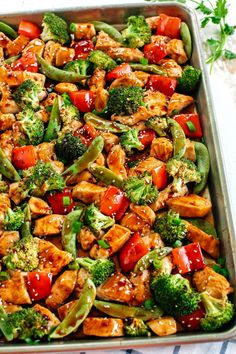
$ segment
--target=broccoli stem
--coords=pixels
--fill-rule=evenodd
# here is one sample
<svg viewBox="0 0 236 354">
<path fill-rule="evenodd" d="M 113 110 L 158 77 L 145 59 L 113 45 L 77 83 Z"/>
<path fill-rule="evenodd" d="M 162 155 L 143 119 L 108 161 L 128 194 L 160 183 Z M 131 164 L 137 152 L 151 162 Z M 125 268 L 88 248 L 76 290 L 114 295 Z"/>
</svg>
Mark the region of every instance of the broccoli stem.
<svg viewBox="0 0 236 354">
<path fill-rule="evenodd" d="M 123 43 L 123 38 L 121 34 L 115 27 L 108 24 L 104 22 L 100 21 L 91 21 L 91 23 L 93 23 L 95 27 L 96 31 L 102 31 L 108 34 L 111 38 L 120 43 Z"/>
<path fill-rule="evenodd" d="M 56 139 L 60 130 L 60 113 L 58 96 L 57 96 L 54 101 L 47 128 L 44 138 L 44 142 L 49 142 L 54 139 Z"/>
<path fill-rule="evenodd" d="M 75 260 L 76 256 L 76 235 L 81 231 L 76 228 L 75 227 L 75 223 L 77 224 L 81 216 L 83 211 L 82 207 L 78 208 L 80 209 L 71 212 L 67 215 L 64 221 L 62 231 L 62 245 L 65 251 L 69 252 L 73 257 Z"/>
<path fill-rule="evenodd" d="M 89 166 L 89 170 L 93 175 L 95 178 L 109 186 L 110 185 L 117 186 L 115 187 L 122 188 L 123 182 L 123 180 L 113 172 L 109 169 L 103 166 L 98 165 L 94 163 L 90 165 Z"/>
<path fill-rule="evenodd" d="M 127 126 L 119 123 L 107 120 L 104 119 L 99 117 L 92 113 L 86 113 L 84 116 L 84 118 L 85 122 L 90 124 L 97 129 L 108 132 L 117 133 L 121 133 L 130 130 L 130 127 Z"/>
<path fill-rule="evenodd" d="M 18 173 L 15 168 L 10 161 L 3 150 L 0 147 L 0 173 L 6 177 L 10 180 L 15 182 L 20 180 L 21 179 Z"/>
</svg>

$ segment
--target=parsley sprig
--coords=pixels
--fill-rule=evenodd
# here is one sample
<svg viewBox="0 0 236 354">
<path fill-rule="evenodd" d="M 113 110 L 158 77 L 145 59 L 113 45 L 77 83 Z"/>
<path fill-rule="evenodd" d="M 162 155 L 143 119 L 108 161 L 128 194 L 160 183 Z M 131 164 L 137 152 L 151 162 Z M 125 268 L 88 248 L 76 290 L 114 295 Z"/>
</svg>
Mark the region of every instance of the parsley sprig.
<svg viewBox="0 0 236 354">
<path fill-rule="evenodd" d="M 210 0 L 199 1 L 195 0 L 173 0 L 171 1 L 183 3 L 191 2 L 195 4 L 198 11 L 200 11 L 203 16 L 201 20 L 201 27 L 204 28 L 210 23 L 217 25 L 219 29 L 217 38 L 211 38 L 207 39 L 207 43 L 209 47 L 211 54 L 208 58 L 206 62 L 211 65 L 211 71 L 215 61 L 219 58 L 232 59 L 236 59 L 236 53 L 226 49 L 227 41 L 228 37 L 234 34 L 236 29 L 236 25 L 232 26 L 227 23 L 228 7 L 227 0 L 217 0 L 214 6 Z M 166 0 L 147 0 L 145 1 L 161 2 L 168 1 Z"/>
</svg>

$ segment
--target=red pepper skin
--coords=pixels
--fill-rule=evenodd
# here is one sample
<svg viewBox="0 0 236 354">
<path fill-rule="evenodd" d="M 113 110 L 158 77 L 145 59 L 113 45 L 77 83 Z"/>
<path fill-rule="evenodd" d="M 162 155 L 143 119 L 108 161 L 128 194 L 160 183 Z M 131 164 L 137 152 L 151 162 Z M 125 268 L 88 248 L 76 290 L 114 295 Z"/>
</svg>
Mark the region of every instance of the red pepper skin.
<svg viewBox="0 0 236 354">
<path fill-rule="evenodd" d="M 148 249 L 141 237 L 139 232 L 135 232 L 133 236 L 128 240 L 122 248 L 119 253 L 119 261 L 122 271 L 126 273 L 132 271 L 134 268 L 139 259 L 148 253 Z"/>
<path fill-rule="evenodd" d="M 38 64 L 35 53 L 30 51 L 26 51 L 28 52 L 23 53 L 20 59 L 17 60 L 11 64 L 12 69 L 15 70 L 32 72 L 37 73 L 38 71 Z"/>
<path fill-rule="evenodd" d="M 74 135 L 77 136 L 79 136 L 81 139 L 83 144 L 87 146 L 89 146 L 97 135 L 97 132 L 95 128 L 89 124 L 86 123 L 83 127 L 76 131 Z"/>
<path fill-rule="evenodd" d="M 167 51 L 166 44 L 164 43 L 157 43 L 159 44 L 149 43 L 151 44 L 146 44 L 143 49 L 144 55 L 144 57 L 148 59 L 149 64 L 156 64 L 167 55 Z"/>
<path fill-rule="evenodd" d="M 167 96 L 172 96 L 175 91 L 177 84 L 177 80 L 172 78 L 166 77 L 159 75 L 150 75 L 146 85 L 146 89 L 154 90 L 155 91 L 159 91 Z"/>
<path fill-rule="evenodd" d="M 138 134 L 138 138 L 141 143 L 143 144 L 145 148 L 151 144 L 154 139 L 155 139 L 156 135 L 154 131 L 154 130 L 149 129 L 151 130 L 140 130 Z"/>
<path fill-rule="evenodd" d="M 51 291 L 52 278 L 52 274 L 50 273 L 44 272 L 40 272 L 34 271 L 36 272 L 29 272 L 27 275 L 27 282 L 28 290 L 31 300 L 36 301 L 46 298 L 50 295 Z"/>
<path fill-rule="evenodd" d="M 37 161 L 38 161 L 36 151 L 34 147 L 35 146 L 29 145 L 28 146 L 16 147 L 13 149 L 12 154 L 12 162 L 15 168 L 17 169 L 21 169 L 23 170 L 33 166 L 36 165 Z"/>
<path fill-rule="evenodd" d="M 53 212 L 53 213 L 58 214 L 65 215 L 71 212 L 75 206 L 75 203 L 73 202 L 72 195 L 71 191 L 67 188 L 65 188 L 64 191 L 61 192 L 51 193 L 48 194 L 47 197 L 48 202 L 52 208 Z M 64 202 L 63 198 L 66 197 L 70 199 L 70 204 L 65 206 L 64 203 Z"/>
<path fill-rule="evenodd" d="M 167 187 L 168 181 L 168 177 L 166 169 L 166 165 L 163 163 L 164 164 L 159 164 L 161 165 L 155 168 L 151 171 L 153 179 L 153 184 L 159 189 L 157 190 L 162 190 Z"/>
<path fill-rule="evenodd" d="M 160 14 L 159 19 L 157 25 L 157 35 L 167 36 L 168 37 L 173 39 L 176 38 L 176 39 L 180 38 L 180 33 L 181 19 L 177 17 L 174 17 L 168 16 L 164 14 Z"/>
<path fill-rule="evenodd" d="M 94 45 L 92 41 L 90 40 L 80 40 L 82 41 L 74 42 L 72 45 L 72 46 L 75 50 L 75 55 L 74 60 L 79 59 L 86 59 L 88 56 L 90 52 L 90 51 L 94 50 Z"/>
<path fill-rule="evenodd" d="M 115 218 L 115 220 L 118 221 L 122 218 L 130 204 L 130 202 L 123 191 L 118 188 L 114 186 L 109 186 L 103 196 L 101 202 L 100 209 L 102 213 L 108 216 L 116 217 Z"/>
<path fill-rule="evenodd" d="M 117 79 L 121 77 L 126 74 L 128 74 L 132 72 L 132 70 L 129 64 L 127 63 L 122 63 L 122 64 L 115 68 L 109 72 L 107 73 L 106 78 L 107 81 L 111 81 L 115 79 Z"/>
<path fill-rule="evenodd" d="M 203 134 L 199 117 L 199 115 L 194 113 L 192 114 L 181 114 L 173 116 L 173 120 L 174 118 L 180 125 L 184 131 L 186 137 L 193 138 L 202 138 Z M 195 128 L 195 130 L 194 132 L 190 131 L 189 126 L 188 128 L 187 122 L 192 122 Z"/>
<path fill-rule="evenodd" d="M 94 108 L 94 103 L 95 97 L 93 92 L 88 90 L 81 90 L 77 91 L 74 91 L 69 94 L 71 100 L 74 106 L 75 105 L 78 109 L 79 111 L 84 113 L 89 112 L 91 112 Z"/>
<path fill-rule="evenodd" d="M 31 39 L 39 38 L 41 31 L 39 27 L 39 26 L 29 21 L 23 20 L 22 20 L 19 25 L 18 29 L 18 33 L 27 37 Z"/>
<path fill-rule="evenodd" d="M 176 248 L 172 250 L 173 263 L 177 266 L 180 274 L 184 274 L 192 271 L 196 271 L 204 268 L 205 264 L 201 249 L 199 242 L 195 242 L 188 245 L 182 247 Z"/>
<path fill-rule="evenodd" d="M 200 325 L 201 319 L 205 317 L 206 314 L 205 309 L 202 303 L 199 303 L 199 308 L 192 313 L 184 316 L 178 317 L 178 321 L 189 331 L 196 330 L 200 329 Z"/>
</svg>

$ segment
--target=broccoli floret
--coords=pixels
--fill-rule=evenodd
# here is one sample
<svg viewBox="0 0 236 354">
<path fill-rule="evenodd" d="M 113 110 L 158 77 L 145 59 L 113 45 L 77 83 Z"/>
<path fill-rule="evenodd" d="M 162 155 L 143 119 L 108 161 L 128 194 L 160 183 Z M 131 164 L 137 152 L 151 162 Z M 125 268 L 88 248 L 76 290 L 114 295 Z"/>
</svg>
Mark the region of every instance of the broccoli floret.
<svg viewBox="0 0 236 354">
<path fill-rule="evenodd" d="M 74 72 L 80 75 L 87 76 L 89 72 L 90 67 L 91 69 L 91 63 L 87 60 L 80 59 L 76 60 L 69 62 L 65 65 L 63 69 L 66 71 Z"/>
<path fill-rule="evenodd" d="M 41 143 L 43 139 L 44 133 L 44 125 L 41 119 L 37 116 L 32 108 L 26 106 L 17 116 L 17 118 L 20 122 L 22 131 L 26 135 L 27 139 L 25 143 L 33 145 L 37 145 Z"/>
<path fill-rule="evenodd" d="M 81 156 L 86 151 L 87 147 L 84 145 L 79 137 L 75 137 L 74 135 L 70 133 L 66 133 L 63 138 L 60 138 L 56 141 L 55 148 L 56 155 L 66 163 L 69 163 Z"/>
<path fill-rule="evenodd" d="M 182 93 L 189 94 L 196 90 L 197 87 L 200 80 L 201 72 L 202 71 L 191 66 L 186 66 L 184 69 L 180 78 L 178 78 L 178 82 L 177 91 Z"/>
<path fill-rule="evenodd" d="M 95 204 L 91 204 L 86 208 L 83 220 L 85 225 L 86 225 L 95 233 L 99 233 L 101 230 L 106 229 L 110 227 L 115 223 L 114 219 L 101 213 L 98 208 L 93 205 Z"/>
<path fill-rule="evenodd" d="M 142 336 L 146 336 L 150 337 L 151 336 L 151 332 L 143 320 L 134 318 L 133 319 L 129 319 L 128 322 L 126 322 L 124 326 L 125 334 L 128 336 L 133 337 Z"/>
<path fill-rule="evenodd" d="M 157 199 L 158 195 L 158 189 L 152 183 L 152 175 L 147 172 L 144 173 L 144 174 L 137 177 L 131 177 L 125 180 L 124 183 L 123 188 L 131 202 L 138 205 L 145 205 L 153 202 Z"/>
<path fill-rule="evenodd" d="M 203 330 L 206 331 L 215 331 L 215 330 L 220 328 L 230 321 L 234 316 L 235 312 L 234 306 L 228 299 L 226 295 L 223 299 L 218 299 L 213 297 L 206 292 L 202 292 L 204 293 L 201 293 L 201 299 L 204 305 L 206 311 L 206 315 L 202 320 L 201 318 L 200 324 Z"/>
<path fill-rule="evenodd" d="M 199 183 L 201 180 L 201 175 L 196 166 L 193 162 L 184 158 L 180 159 L 172 158 L 170 159 L 169 159 L 166 165 L 166 169 L 168 174 L 174 178 L 174 179 L 173 183 L 177 186 L 178 185 L 188 184 L 186 183 L 194 182 Z"/>
<path fill-rule="evenodd" d="M 5 230 L 10 231 L 14 231 L 19 230 L 22 225 L 24 221 L 24 217 L 25 217 L 24 213 L 21 209 L 20 207 L 16 207 L 14 211 L 10 208 L 7 209 L 5 216 L 2 222 L 2 228 Z"/>
<path fill-rule="evenodd" d="M 43 30 L 41 34 L 41 37 L 44 42 L 51 40 L 58 42 L 59 42 L 63 45 L 69 42 L 70 40 L 70 36 L 69 36 L 67 23 L 60 17 L 53 13 L 49 12 L 48 12 L 44 14 L 44 15 L 42 23 Z"/>
<path fill-rule="evenodd" d="M 3 257 L 3 262 L 6 267 L 11 270 L 19 269 L 23 271 L 29 272 L 37 268 L 39 264 L 38 251 L 38 245 L 34 238 L 31 236 L 26 236 L 28 237 L 24 237 L 18 241 L 8 250 L 8 254 L 7 255 Z"/>
<path fill-rule="evenodd" d="M 124 44 L 128 47 L 135 48 L 143 47 L 143 46 L 151 41 L 151 30 L 144 16 L 140 15 L 141 16 L 130 16 L 127 21 L 127 28 L 122 31 L 122 35 Z"/>
<path fill-rule="evenodd" d="M 114 88 L 109 91 L 108 107 L 108 111 L 110 114 L 125 115 L 130 115 L 137 111 L 138 108 L 142 105 L 143 105 L 143 98 L 144 94 L 142 88 L 141 88 L 137 86 L 131 86 L 125 87 L 121 86 L 123 87 L 118 87 Z"/>
<path fill-rule="evenodd" d="M 153 118 L 149 118 L 145 123 L 146 126 L 154 130 L 158 135 L 162 137 L 162 136 L 166 136 L 166 131 L 168 128 L 167 119 L 163 117 L 151 117 Z"/>
<path fill-rule="evenodd" d="M 80 121 L 80 117 L 79 110 L 72 103 L 68 94 L 64 93 L 62 96 L 63 100 L 63 102 L 60 109 L 60 116 L 62 123 L 62 128 L 58 135 L 61 137 L 64 136 L 65 132 L 72 132 L 74 129 L 74 127 L 81 126 Z M 78 124 L 79 121 L 79 126 Z"/>
<path fill-rule="evenodd" d="M 154 299 L 163 310 L 170 315 L 177 317 L 186 315 L 191 313 L 198 308 L 198 304 L 200 300 L 200 294 L 196 292 L 191 288 L 188 280 L 183 277 L 179 274 L 172 275 L 170 274 L 162 274 L 152 280 L 151 287 L 151 291 L 152 289 Z"/>
<path fill-rule="evenodd" d="M 88 56 L 88 60 L 96 66 L 94 67 L 98 67 L 98 68 L 103 70 L 110 71 L 116 67 L 117 65 L 115 61 L 107 54 L 99 50 L 94 50 L 90 52 Z"/>
<path fill-rule="evenodd" d="M 16 312 L 11 313 L 7 316 L 13 328 L 15 334 L 18 338 L 26 341 L 38 339 L 44 337 L 49 332 L 49 328 L 48 320 L 40 313 L 33 308 L 24 308 Z"/>
<path fill-rule="evenodd" d="M 185 223 L 183 222 L 179 216 L 179 214 L 170 210 L 169 212 L 164 215 L 156 218 L 154 226 L 154 230 L 159 233 L 161 237 L 165 244 L 169 245 L 173 245 L 176 241 L 179 241 L 186 237 L 187 233 L 187 229 Z"/>
<path fill-rule="evenodd" d="M 40 94 L 44 93 L 44 91 L 41 87 L 41 86 L 36 83 L 32 80 L 31 79 L 27 79 L 17 88 L 13 95 L 13 97 L 17 104 L 22 108 L 26 106 L 32 107 L 34 109 L 38 109 L 39 107 L 39 100 Z"/>
<path fill-rule="evenodd" d="M 132 150 L 133 149 L 143 150 L 144 146 L 141 142 L 138 137 L 138 129 L 131 129 L 128 131 L 123 133 L 120 137 L 120 143 L 126 152 L 130 153 Z"/>
<path fill-rule="evenodd" d="M 107 259 L 100 259 L 94 260 L 87 257 L 83 257 L 85 258 L 78 258 L 76 259 L 76 263 L 77 263 L 89 271 L 90 274 L 93 282 L 94 282 L 95 286 L 101 285 L 105 280 L 106 282 L 107 278 L 111 276 L 115 269 L 115 265 L 114 264 L 111 260 Z"/>
</svg>

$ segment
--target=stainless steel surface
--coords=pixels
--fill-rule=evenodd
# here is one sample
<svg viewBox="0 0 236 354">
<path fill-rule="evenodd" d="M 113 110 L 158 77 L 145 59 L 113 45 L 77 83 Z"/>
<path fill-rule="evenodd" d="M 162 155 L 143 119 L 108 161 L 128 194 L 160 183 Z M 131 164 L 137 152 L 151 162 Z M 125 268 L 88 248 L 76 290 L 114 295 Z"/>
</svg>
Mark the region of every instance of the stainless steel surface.
<svg viewBox="0 0 236 354">
<path fill-rule="evenodd" d="M 236 244 L 231 212 L 229 206 L 229 199 L 224 172 L 224 168 L 217 130 L 214 118 L 214 111 L 213 104 L 209 90 L 209 78 L 204 65 L 199 27 L 195 13 L 190 9 L 181 4 L 168 3 L 155 5 L 151 4 L 146 5 L 137 3 L 124 6 L 100 6 L 100 8 L 95 8 L 89 7 L 85 9 L 81 10 L 77 7 L 64 11 L 61 9 L 54 10 L 45 8 L 45 10 L 55 11 L 62 14 L 64 18 L 71 22 L 74 21 L 101 20 L 118 25 L 124 22 L 125 18 L 133 14 L 142 14 L 145 16 L 152 16 L 162 12 L 174 16 L 179 16 L 183 20 L 188 23 L 191 29 L 194 45 L 192 58 L 191 62 L 193 66 L 201 68 L 203 72 L 201 85 L 196 98 L 197 109 L 201 117 L 206 142 L 209 150 L 211 161 L 211 171 L 209 181 L 209 186 L 213 205 L 213 209 L 217 230 L 220 237 L 223 253 L 226 257 L 227 263 L 229 270 L 231 283 L 235 288 L 236 282 Z M 165 337 L 158 337 L 134 339 L 125 338 L 115 339 L 110 338 L 106 339 L 85 339 L 57 341 L 39 344 L 33 346 L 22 344 L 0 344 L 0 352 L 5 353 L 28 353 L 61 351 L 71 351 L 91 349 L 134 348 L 138 347 L 212 341 L 227 339 L 236 335 L 236 320 L 226 330 L 210 334 L 201 332 L 187 333 L 187 332 Z M 43 14 L 36 11 L 25 13 L 19 13 L 11 15 L 3 14 L 0 9 L 0 18 L 8 23 L 17 25 L 21 19 L 28 19 L 35 22 L 40 22 Z M 236 304 L 236 298 L 234 295 L 234 301 Z"/>
</svg>

